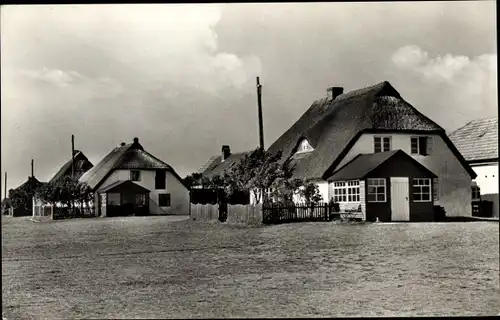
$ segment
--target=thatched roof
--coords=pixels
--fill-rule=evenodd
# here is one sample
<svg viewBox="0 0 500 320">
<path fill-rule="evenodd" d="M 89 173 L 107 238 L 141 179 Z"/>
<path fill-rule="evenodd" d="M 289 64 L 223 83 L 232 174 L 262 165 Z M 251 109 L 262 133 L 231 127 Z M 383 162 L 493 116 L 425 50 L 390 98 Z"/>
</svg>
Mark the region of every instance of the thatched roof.
<svg viewBox="0 0 500 320">
<path fill-rule="evenodd" d="M 396 162 L 401 163 L 401 161 L 409 161 L 426 173 L 428 177 L 437 177 L 437 176 L 413 158 L 401 150 L 391 150 L 391 151 L 368 154 L 360 154 L 339 169 L 334 172 L 332 176 L 327 179 L 329 181 L 338 181 L 358 179 L 364 179 L 371 173 L 382 165 L 390 160 L 395 161 L 389 165 L 392 165 Z"/>
<path fill-rule="evenodd" d="M 124 144 L 115 148 L 108 154 L 96 165 L 81 176 L 79 181 L 87 183 L 95 191 L 113 171 L 119 169 L 144 169 L 148 170 L 155 169 L 164 169 L 169 171 L 178 179 L 183 183 L 180 177 L 171 166 L 155 157 L 144 149 L 137 139 L 132 144 Z"/>
<path fill-rule="evenodd" d="M 42 185 L 42 184 L 44 184 L 34 177 L 30 176 L 31 177 L 28 177 L 27 181 L 22 184 L 18 187 L 13 190 L 20 191 L 22 191 L 21 190 L 26 192 L 29 194 L 33 193 L 36 189 Z"/>
<path fill-rule="evenodd" d="M 498 117 L 490 118 L 474 120 L 450 134 L 450 138 L 460 152 L 468 162 L 494 161 L 498 161 Z"/>
<path fill-rule="evenodd" d="M 326 98 L 316 100 L 310 107 L 288 130 L 271 145 L 268 151 L 275 152 L 279 150 L 283 151 L 283 159 L 289 159 L 295 152 L 301 140 L 306 139 L 315 150 L 298 159 L 293 159 L 294 177 L 306 179 L 326 179 L 333 171 L 361 134 L 365 132 L 381 132 L 394 131 L 418 133 L 436 133 L 440 135 L 463 163 L 465 168 L 471 175 L 475 175 L 471 168 L 467 165 L 460 154 L 449 140 L 443 128 L 422 114 L 402 98 L 389 82 L 385 81 L 379 84 L 340 95 L 333 100 Z"/>
<path fill-rule="evenodd" d="M 246 154 L 249 154 L 253 151 L 246 151 L 248 152 L 243 152 L 231 154 L 230 156 L 223 161 L 221 161 L 222 157 L 221 155 L 217 156 L 211 156 L 203 166 L 197 171 L 205 177 L 210 178 L 222 174 L 225 170 L 229 169 L 232 165 L 236 163 Z"/>
<path fill-rule="evenodd" d="M 84 173 L 93 167 L 93 165 L 88 159 L 82 152 L 78 150 L 74 150 L 75 172 L 75 177 L 78 178 Z M 53 182 L 58 180 L 65 176 L 70 176 L 72 173 L 72 159 L 69 159 L 59 170 L 53 177 L 49 182 Z"/>
</svg>

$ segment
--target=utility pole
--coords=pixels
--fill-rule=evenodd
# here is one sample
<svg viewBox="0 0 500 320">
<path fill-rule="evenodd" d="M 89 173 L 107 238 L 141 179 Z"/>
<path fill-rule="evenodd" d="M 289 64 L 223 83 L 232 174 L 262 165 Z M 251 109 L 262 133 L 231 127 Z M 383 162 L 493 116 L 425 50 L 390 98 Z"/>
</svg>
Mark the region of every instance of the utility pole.
<svg viewBox="0 0 500 320">
<path fill-rule="evenodd" d="M 5 176 L 4 191 L 4 199 L 8 198 L 7 197 L 7 172 L 5 172 Z"/>
<path fill-rule="evenodd" d="M 262 104 L 262 87 L 259 80 L 259 77 L 256 78 L 257 86 L 258 107 L 259 132 L 259 140 L 260 144 L 259 145 L 262 151 L 264 151 L 264 140 L 263 125 Z"/>
<path fill-rule="evenodd" d="M 34 177 L 34 159 L 32 159 L 31 162 L 31 177 Z"/>
<path fill-rule="evenodd" d="M 259 132 L 259 146 L 262 153 L 263 154 L 265 149 L 264 148 L 264 142 L 263 125 L 262 104 L 262 87 L 259 80 L 259 76 L 256 79 L 257 90 L 258 106 L 258 110 Z M 265 196 L 265 189 L 261 189 L 260 192 L 261 194 L 260 199 L 264 204 Z"/>
<path fill-rule="evenodd" d="M 72 153 L 72 177 L 74 177 L 75 170 L 74 157 L 74 136 L 72 133 L 71 139 L 72 147 L 72 151 L 71 149 Z"/>
</svg>

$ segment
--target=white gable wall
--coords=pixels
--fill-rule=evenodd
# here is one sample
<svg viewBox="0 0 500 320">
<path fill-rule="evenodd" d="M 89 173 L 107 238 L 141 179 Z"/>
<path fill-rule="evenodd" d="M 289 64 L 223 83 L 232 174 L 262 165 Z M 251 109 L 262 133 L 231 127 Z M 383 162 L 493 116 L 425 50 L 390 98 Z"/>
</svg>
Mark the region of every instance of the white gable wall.
<svg viewBox="0 0 500 320">
<path fill-rule="evenodd" d="M 351 160 L 360 153 L 374 153 L 374 136 L 391 136 L 391 150 L 401 149 L 437 175 L 439 179 L 439 200 L 435 201 L 436 205 L 440 205 L 445 208 L 447 216 L 472 216 L 471 199 L 471 177 L 443 140 L 439 135 L 426 135 L 422 134 L 421 136 L 433 136 L 433 153 L 427 156 L 411 155 L 411 137 L 418 136 L 414 134 L 399 133 L 381 134 L 366 133 L 361 135 L 344 159 L 340 162 L 336 169 L 337 170 Z"/>
<path fill-rule="evenodd" d="M 166 171 L 166 189 L 155 189 L 155 182 L 156 170 L 141 170 L 141 181 L 135 181 L 133 182 L 150 190 L 149 208 L 150 206 L 150 214 L 172 214 L 185 215 L 189 214 L 189 201 L 190 203 L 189 191 L 170 171 Z M 103 183 L 100 187 L 101 188 L 119 180 L 130 180 L 130 170 L 115 170 Z M 161 207 L 158 205 L 159 201 L 159 194 L 164 194 L 166 193 L 170 193 L 171 201 L 171 207 Z"/>
<path fill-rule="evenodd" d="M 498 194 L 499 190 L 498 182 L 499 184 L 498 175 L 498 162 L 492 163 L 477 165 L 472 165 L 472 169 L 476 172 L 477 176 L 475 180 L 480 189 L 481 195 L 492 194 Z"/>
</svg>

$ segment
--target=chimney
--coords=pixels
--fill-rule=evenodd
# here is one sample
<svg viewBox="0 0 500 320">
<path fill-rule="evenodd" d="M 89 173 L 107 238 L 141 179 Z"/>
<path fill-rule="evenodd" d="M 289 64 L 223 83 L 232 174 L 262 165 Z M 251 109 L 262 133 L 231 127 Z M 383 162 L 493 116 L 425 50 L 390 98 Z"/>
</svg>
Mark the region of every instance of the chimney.
<svg viewBox="0 0 500 320">
<path fill-rule="evenodd" d="M 224 161 L 226 159 L 231 155 L 230 148 L 228 145 L 223 145 L 222 148 L 222 154 L 221 161 Z"/>
<path fill-rule="evenodd" d="M 329 87 L 331 88 L 327 88 L 327 96 L 329 101 L 332 101 L 336 99 L 339 95 L 343 94 L 343 87 Z"/>
<path fill-rule="evenodd" d="M 139 143 L 139 138 L 135 137 L 134 139 L 134 143 Z"/>
<path fill-rule="evenodd" d="M 125 142 L 121 142 L 120 145 L 121 147 L 122 145 L 122 147 L 126 145 L 126 143 Z"/>
</svg>

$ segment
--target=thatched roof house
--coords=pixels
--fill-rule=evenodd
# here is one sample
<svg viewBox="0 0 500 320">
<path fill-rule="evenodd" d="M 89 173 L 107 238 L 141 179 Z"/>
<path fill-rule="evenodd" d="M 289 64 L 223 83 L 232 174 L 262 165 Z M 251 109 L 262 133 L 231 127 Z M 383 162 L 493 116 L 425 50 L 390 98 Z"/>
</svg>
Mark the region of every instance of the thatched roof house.
<svg viewBox="0 0 500 320">
<path fill-rule="evenodd" d="M 189 191 L 180 177 L 172 167 L 145 150 L 139 142 L 139 138 L 134 138 L 133 143 L 127 144 L 123 142 L 118 146 L 114 148 L 96 165 L 81 176 L 79 181 L 88 184 L 96 195 L 96 212 L 101 212 L 102 215 L 121 214 L 131 214 L 139 212 L 153 214 L 187 214 L 189 210 Z"/>
<path fill-rule="evenodd" d="M 82 152 L 78 150 L 74 150 L 75 175 L 77 179 L 83 175 L 86 172 L 94 166 Z M 54 182 L 59 180 L 66 176 L 72 176 L 72 163 L 73 159 L 69 159 L 57 172 L 51 179 L 50 182 Z"/>
<path fill-rule="evenodd" d="M 434 133 L 440 135 L 459 160 L 465 163 L 465 161 L 446 135 L 445 130 L 433 121 L 424 115 L 403 99 L 393 86 L 389 82 L 385 81 L 375 85 L 336 96 L 327 97 L 314 101 L 307 111 L 279 138 L 267 149 L 274 152 L 279 150 L 283 151 L 283 160 L 295 156 L 291 161 L 295 167 L 295 177 L 309 179 L 325 179 L 329 176 L 358 139 L 363 133 L 372 132 L 396 131 L 410 133 Z M 300 142 L 305 139 L 315 151 L 295 155 Z M 473 176 L 473 172 L 466 164 L 466 168 Z"/>
<path fill-rule="evenodd" d="M 36 190 L 44 184 L 33 176 L 29 176 L 27 181 L 22 184 L 18 187 L 14 189 L 9 189 L 9 199 L 11 200 L 14 198 L 22 199 L 22 201 L 14 201 L 14 203 L 24 203 L 24 205 L 19 207 L 13 207 L 10 213 L 14 216 L 28 216 L 32 214 L 32 198 L 35 194 Z"/>
</svg>

